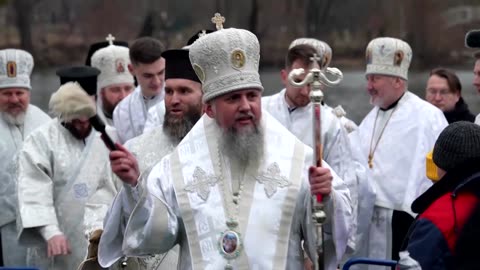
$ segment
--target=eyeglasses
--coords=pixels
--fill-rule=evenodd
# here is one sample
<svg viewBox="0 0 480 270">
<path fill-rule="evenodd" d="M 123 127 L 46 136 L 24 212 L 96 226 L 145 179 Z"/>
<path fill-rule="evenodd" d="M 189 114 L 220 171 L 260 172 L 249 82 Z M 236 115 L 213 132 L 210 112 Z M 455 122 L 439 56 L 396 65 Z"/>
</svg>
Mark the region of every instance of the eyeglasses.
<svg viewBox="0 0 480 270">
<path fill-rule="evenodd" d="M 454 94 L 452 92 L 447 90 L 448 89 L 435 90 L 437 89 L 428 89 L 426 90 L 428 95 L 437 96 L 435 95 L 440 94 L 442 96 L 446 96 L 450 94 Z"/>
</svg>

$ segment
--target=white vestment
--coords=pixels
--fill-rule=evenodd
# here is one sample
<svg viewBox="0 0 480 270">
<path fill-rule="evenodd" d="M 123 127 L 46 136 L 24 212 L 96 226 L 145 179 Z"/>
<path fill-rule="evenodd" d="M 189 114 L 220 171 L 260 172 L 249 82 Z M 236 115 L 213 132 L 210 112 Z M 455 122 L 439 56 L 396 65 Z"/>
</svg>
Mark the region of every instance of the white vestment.
<svg viewBox="0 0 480 270">
<path fill-rule="evenodd" d="M 102 191 L 100 186 L 97 192 L 100 196 L 94 196 L 87 205 L 85 220 L 90 224 L 86 226 L 92 228 L 90 231 L 103 228 L 103 233 L 100 240 L 101 243 L 109 240 L 113 234 L 123 239 L 123 233 L 124 233 L 128 217 L 121 215 L 123 205 L 121 200 L 114 200 L 114 196 L 125 196 L 116 194 L 125 194 L 125 190 L 121 189 L 110 191 Z M 142 175 L 148 175 L 152 166 L 159 162 L 163 156 L 169 153 L 174 149 L 174 145 L 171 141 L 165 134 L 160 126 L 126 142 L 125 146 L 137 159 L 139 169 Z M 137 270 L 163 270 L 176 269 L 178 258 L 178 248 L 169 251 L 164 254 L 143 258 L 139 265 Z M 121 249 L 121 244 L 112 246 L 105 250 L 103 244 L 99 244 L 98 257 L 103 257 L 102 253 L 116 253 L 117 260 L 124 256 Z M 98 219 L 98 215 L 92 214 L 97 210 L 97 205 L 102 204 L 102 201 L 106 201 L 106 195 L 114 194 L 108 200 L 108 204 L 103 204 L 110 209 L 104 218 Z M 130 205 L 134 205 L 135 201 L 132 198 Z M 129 214 L 133 209 L 126 209 Z M 126 263 L 134 263 L 130 261 Z M 100 199 L 97 202 L 96 198 Z"/>
<path fill-rule="evenodd" d="M 351 250 L 355 248 L 355 234 L 357 225 L 358 199 L 358 181 L 355 173 L 356 167 L 352 155 L 348 134 L 342 126 L 342 124 L 329 106 L 321 106 L 323 158 L 344 181 L 350 190 L 352 203 L 351 207 L 354 214 L 354 222 L 349 230 L 350 236 L 348 246 Z M 313 148 L 312 104 L 310 103 L 306 106 L 296 108 L 290 112 L 285 97 L 286 90 L 285 89 L 274 95 L 262 98 L 262 108 L 267 111 L 300 140 L 307 145 Z"/>
<path fill-rule="evenodd" d="M 373 153 L 373 166 L 370 170 L 373 176 L 373 182 L 377 193 L 374 212 L 370 226 L 367 250 L 359 250 L 358 255 L 381 259 L 391 259 L 391 242 L 392 234 L 391 219 L 394 210 L 408 212 L 412 217 L 416 216 L 411 210 L 411 202 L 433 184 L 426 176 L 426 154 L 433 149 L 436 140 L 440 133 L 448 124 L 443 114 L 439 109 L 412 93 L 407 91 L 398 102 L 394 108 L 384 111 L 376 107 L 372 109 L 359 126 L 359 134 L 362 145 L 362 152 L 364 157 L 368 157 L 377 143 L 377 147 Z"/>
<path fill-rule="evenodd" d="M 100 183 L 108 183 L 109 154 L 98 132 L 92 131 L 85 140 L 77 140 L 56 118 L 34 131 L 25 139 L 23 147 L 19 153 L 18 174 L 18 189 L 19 215 L 17 221 L 19 228 L 19 241 L 30 245 L 27 258 L 28 265 L 36 267 L 42 270 L 54 270 L 76 269 L 85 257 L 87 249 L 87 242 L 84 236 L 84 216 L 85 204 L 92 195 Z M 72 253 L 66 256 L 47 257 L 47 242 L 39 231 L 46 226 L 56 226 L 66 237 L 69 242 Z"/>
<path fill-rule="evenodd" d="M 305 247 L 312 259 L 316 261 L 315 246 L 315 234 L 311 218 L 311 204 L 310 187 L 308 181 L 308 169 L 312 163 L 312 150 L 298 140 L 265 111 L 260 124 L 264 127 L 265 154 L 259 167 L 250 166 L 245 170 L 237 168 L 221 153 L 216 138 L 220 137 L 220 132 L 214 120 L 205 115 L 201 118 L 175 150 L 153 168 L 146 182 L 146 191 L 141 193 L 141 184 L 136 189 L 126 188 L 125 195 L 115 198 L 129 204 L 128 197 L 138 199 L 138 194 L 143 193 L 128 222 L 123 245 L 124 252 L 130 255 L 144 255 L 161 253 L 170 250 L 176 243 L 180 245 L 179 269 L 222 269 L 228 263 L 219 252 L 220 233 L 226 229 L 226 210 L 223 201 L 231 202 L 230 186 L 232 177 L 244 182 L 238 209 L 239 232 L 243 247 L 238 258 L 232 261 L 233 269 L 303 269 L 304 257 L 300 241 L 305 240 Z M 337 259 L 342 257 L 348 237 L 348 232 L 352 222 L 349 191 L 341 179 L 332 170 L 333 180 L 333 191 L 326 201 L 327 220 L 325 224 L 326 269 L 336 269 Z M 106 264 L 116 259 L 113 253 L 99 259 Z M 107 243 L 112 247 L 118 244 L 121 239 L 113 238 Z"/>
<path fill-rule="evenodd" d="M 0 225 L 4 266 L 26 266 L 26 247 L 19 244 L 17 238 L 16 226 L 17 206 L 16 177 L 16 171 L 17 155 L 22 147 L 24 139 L 35 129 L 41 125 L 46 123 L 50 120 L 49 116 L 34 105 L 28 105 L 23 125 L 17 126 L 10 124 L 0 117 L 0 207 L 3 211 L 0 211 Z"/>
<path fill-rule="evenodd" d="M 148 132 L 156 127 L 160 127 L 163 123 L 166 109 L 165 108 L 165 102 L 163 99 L 163 101 L 156 104 L 156 105 L 149 109 L 147 119 L 144 128 L 144 133 Z"/>
<path fill-rule="evenodd" d="M 143 96 L 140 86 L 137 86 L 135 90 L 121 101 L 116 107 L 113 114 L 113 119 L 114 125 L 117 130 L 119 138 L 121 143 L 124 143 L 128 140 L 138 136 L 143 133 L 144 126 L 147 119 L 148 110 L 164 99 L 164 90 L 162 89 L 159 95 L 148 99 Z"/>
<path fill-rule="evenodd" d="M 480 125 L 480 114 L 478 114 L 475 119 L 475 122 L 474 123 L 478 125 Z"/>
</svg>

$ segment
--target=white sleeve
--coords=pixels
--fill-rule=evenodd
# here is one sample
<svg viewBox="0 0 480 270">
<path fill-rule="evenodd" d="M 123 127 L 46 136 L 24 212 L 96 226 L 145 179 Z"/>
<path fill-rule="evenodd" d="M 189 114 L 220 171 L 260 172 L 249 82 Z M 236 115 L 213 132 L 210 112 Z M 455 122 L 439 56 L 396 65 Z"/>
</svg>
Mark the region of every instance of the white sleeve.
<svg viewBox="0 0 480 270">
<path fill-rule="evenodd" d="M 179 229 L 179 224 L 177 215 L 174 210 L 179 208 L 171 205 L 176 203 L 172 200 L 173 190 L 173 185 L 169 176 L 169 166 L 165 166 L 165 157 L 161 162 L 154 167 L 149 175 L 140 200 L 134 208 L 127 225 L 123 245 L 123 250 L 127 256 L 143 256 L 153 254 L 159 254 L 167 252 L 177 244 L 177 237 Z"/>
</svg>

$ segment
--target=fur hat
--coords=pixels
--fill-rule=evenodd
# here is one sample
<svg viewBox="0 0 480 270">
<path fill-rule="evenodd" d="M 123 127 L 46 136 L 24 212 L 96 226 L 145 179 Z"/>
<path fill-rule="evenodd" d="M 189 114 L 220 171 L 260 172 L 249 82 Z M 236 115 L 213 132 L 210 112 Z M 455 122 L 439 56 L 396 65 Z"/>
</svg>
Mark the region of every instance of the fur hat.
<svg viewBox="0 0 480 270">
<path fill-rule="evenodd" d="M 85 90 L 89 94 L 87 95 L 95 96 L 97 92 L 97 78 L 101 71 L 96 68 L 87 66 L 74 66 L 70 67 L 60 68 L 56 73 L 60 79 L 60 84 L 62 85 L 68 82 L 76 82 L 80 84 L 81 88 Z"/>
<path fill-rule="evenodd" d="M 69 82 L 62 85 L 56 92 L 52 94 L 49 104 L 49 108 L 52 115 L 58 118 L 62 122 L 69 122 L 74 119 L 82 117 L 90 118 L 96 115 L 96 108 L 94 100 L 87 93 L 78 83 L 74 82 Z"/>
<path fill-rule="evenodd" d="M 366 60 L 367 64 L 366 71 L 366 75 L 373 74 L 387 75 L 399 77 L 405 80 L 408 80 L 408 71 L 412 58 L 412 51 L 409 45 L 405 42 L 399 39 L 387 37 L 382 37 L 371 40 L 366 49 Z"/>
<path fill-rule="evenodd" d="M 446 171 L 454 169 L 466 164 L 480 161 L 480 126 L 470 122 L 460 121 L 451 124 L 444 129 L 439 136 L 435 144 L 433 152 L 433 162 L 440 168 Z"/>
<path fill-rule="evenodd" d="M 25 88 L 31 90 L 31 85 L 30 76 L 32 72 L 34 66 L 34 62 L 33 58 L 31 54 L 23 50 L 15 49 L 5 49 L 0 51 L 0 89 L 16 87 L 17 88 Z"/>
<path fill-rule="evenodd" d="M 203 101 L 207 102 L 219 96 L 242 89 L 253 88 L 263 91 L 258 70 L 260 57 L 260 47 L 257 37 L 252 33 L 246 30 L 230 28 L 219 30 L 201 37 L 191 45 L 189 52 L 190 61 L 198 77 L 202 83 L 203 94 Z"/>
</svg>

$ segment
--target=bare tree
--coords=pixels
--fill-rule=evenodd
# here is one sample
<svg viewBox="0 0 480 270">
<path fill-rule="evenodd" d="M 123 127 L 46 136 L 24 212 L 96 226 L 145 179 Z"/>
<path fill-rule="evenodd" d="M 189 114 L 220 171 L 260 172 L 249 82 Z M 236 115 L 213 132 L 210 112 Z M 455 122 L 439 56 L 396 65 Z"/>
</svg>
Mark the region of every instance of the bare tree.
<svg viewBox="0 0 480 270">
<path fill-rule="evenodd" d="M 324 1 L 316 0 L 306 0 L 305 8 L 306 18 L 305 24 L 307 36 L 318 36 L 322 31 L 322 29 L 329 29 L 327 24 L 329 15 L 333 5 L 334 1 L 332 0 L 322 0 Z"/>
<path fill-rule="evenodd" d="M 32 40 L 32 30 L 33 14 L 34 6 L 42 0 L 13 0 L 13 7 L 15 11 L 16 17 L 16 24 L 20 37 L 20 44 L 23 49 L 30 52 L 34 57 L 35 55 L 34 47 Z"/>
</svg>

